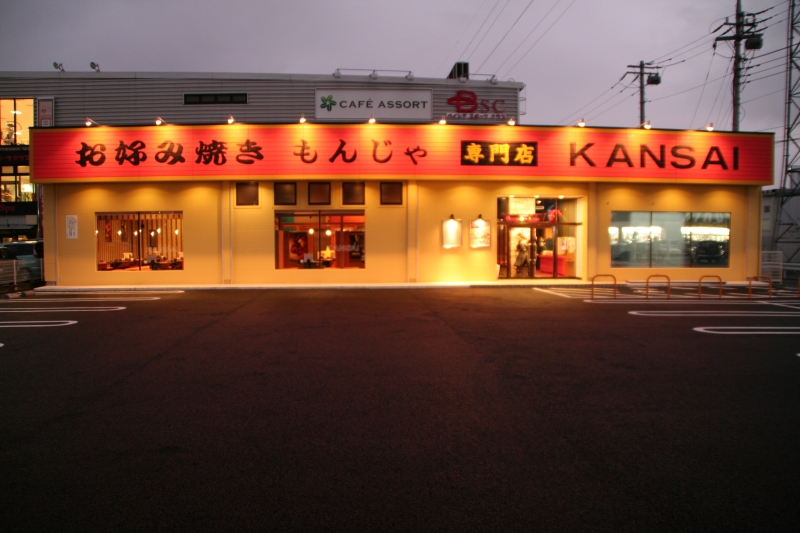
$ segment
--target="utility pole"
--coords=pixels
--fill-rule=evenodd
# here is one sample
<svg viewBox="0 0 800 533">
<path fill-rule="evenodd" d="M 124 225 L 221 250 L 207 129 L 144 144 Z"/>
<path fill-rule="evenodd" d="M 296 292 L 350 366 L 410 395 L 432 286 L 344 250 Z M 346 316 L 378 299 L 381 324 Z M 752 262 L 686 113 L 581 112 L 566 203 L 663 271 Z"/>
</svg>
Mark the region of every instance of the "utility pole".
<svg viewBox="0 0 800 533">
<path fill-rule="evenodd" d="M 640 127 L 644 127 L 649 129 L 646 119 L 645 110 L 645 85 L 658 85 L 662 81 L 657 69 L 663 68 L 657 66 L 653 67 L 653 62 L 648 62 L 640 61 L 638 65 L 628 65 L 627 67 L 635 70 L 626 72 L 625 76 L 631 74 L 638 77 L 640 86 L 639 90 L 640 96 Z M 656 70 L 647 71 L 646 67 Z"/>
<path fill-rule="evenodd" d="M 742 83 L 742 65 L 744 58 L 742 52 L 742 42 L 744 41 L 746 50 L 756 50 L 762 48 L 763 36 L 754 31 L 758 23 L 754 14 L 742 12 L 742 0 L 737 0 L 735 22 L 725 22 L 722 26 L 736 29 L 733 35 L 716 37 L 715 43 L 721 41 L 733 41 L 734 47 L 733 86 L 732 88 L 733 106 L 732 131 L 739 132 L 740 122 L 741 87 Z"/>
</svg>

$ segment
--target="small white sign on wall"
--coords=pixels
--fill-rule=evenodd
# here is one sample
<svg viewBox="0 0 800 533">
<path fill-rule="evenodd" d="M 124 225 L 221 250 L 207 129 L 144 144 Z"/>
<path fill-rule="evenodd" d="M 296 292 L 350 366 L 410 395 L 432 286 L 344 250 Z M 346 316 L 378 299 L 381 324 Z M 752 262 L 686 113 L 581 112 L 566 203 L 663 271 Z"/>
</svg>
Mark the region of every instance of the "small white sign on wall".
<svg viewBox="0 0 800 533">
<path fill-rule="evenodd" d="M 66 215 L 66 239 L 78 239 L 78 215 Z"/>
</svg>

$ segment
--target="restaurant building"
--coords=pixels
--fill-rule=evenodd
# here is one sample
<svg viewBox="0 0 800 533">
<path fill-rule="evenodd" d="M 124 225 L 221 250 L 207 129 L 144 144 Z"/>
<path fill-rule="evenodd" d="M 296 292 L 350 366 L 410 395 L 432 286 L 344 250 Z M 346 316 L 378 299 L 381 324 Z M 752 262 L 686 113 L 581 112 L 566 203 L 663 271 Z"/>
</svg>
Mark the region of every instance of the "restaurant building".
<svg viewBox="0 0 800 533">
<path fill-rule="evenodd" d="M 644 279 L 654 273 L 692 282 L 707 274 L 735 282 L 760 273 L 761 186 L 773 183 L 773 134 L 614 128 L 520 126 L 517 122 L 524 111 L 523 84 L 471 77 L 463 65 L 447 79 L 417 79 L 410 73 L 337 71 L 327 76 L 64 73 L 0 73 L 0 97 L 47 101 L 52 123 L 30 128 L 30 182 L 42 187 L 46 282 L 59 285 L 321 285 L 450 282 L 480 283 L 517 279 L 549 282 L 556 278 L 587 280 L 598 274 L 613 274 L 619 281 Z"/>
</svg>

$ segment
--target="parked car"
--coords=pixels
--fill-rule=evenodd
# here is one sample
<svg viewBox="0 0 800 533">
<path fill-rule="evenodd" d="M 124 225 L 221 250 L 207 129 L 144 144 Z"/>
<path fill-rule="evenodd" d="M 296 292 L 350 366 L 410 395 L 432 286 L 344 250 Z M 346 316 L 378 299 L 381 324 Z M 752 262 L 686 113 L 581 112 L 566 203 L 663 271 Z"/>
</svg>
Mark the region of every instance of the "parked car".
<svg viewBox="0 0 800 533">
<path fill-rule="evenodd" d="M 692 259 L 694 263 L 703 263 L 701 262 L 720 264 L 727 264 L 728 260 L 728 242 L 706 241 L 701 241 L 694 244 L 691 249 Z"/>
<path fill-rule="evenodd" d="M 0 243 L 0 251 L 6 250 L 6 256 L 10 251 L 18 261 L 17 266 L 17 281 L 41 281 L 43 278 L 43 267 L 42 263 L 43 253 L 43 244 L 41 240 L 34 240 L 30 241 L 20 241 Z M 4 278 L 3 282 L 8 283 Z"/>
</svg>

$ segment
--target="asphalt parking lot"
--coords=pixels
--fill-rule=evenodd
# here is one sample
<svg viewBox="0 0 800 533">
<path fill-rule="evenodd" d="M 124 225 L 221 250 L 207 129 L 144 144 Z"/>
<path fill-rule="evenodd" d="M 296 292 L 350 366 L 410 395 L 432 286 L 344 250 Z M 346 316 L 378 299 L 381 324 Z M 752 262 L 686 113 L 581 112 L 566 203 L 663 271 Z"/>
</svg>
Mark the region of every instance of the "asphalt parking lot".
<svg viewBox="0 0 800 533">
<path fill-rule="evenodd" d="M 613 300 L 607 288 L 589 302 L 587 289 L 488 288 L 404 290 L 261 290 L 132 292 L 39 295 L 0 302 L 0 513 L 6 531 L 796 531 L 800 522 L 800 300 L 793 290 L 748 298 L 745 290 L 727 291 L 722 299 L 679 290 L 668 300 L 659 292 L 646 301 L 639 289 L 625 289 Z"/>
</svg>

